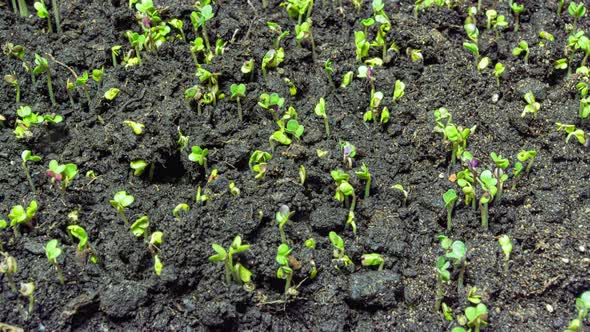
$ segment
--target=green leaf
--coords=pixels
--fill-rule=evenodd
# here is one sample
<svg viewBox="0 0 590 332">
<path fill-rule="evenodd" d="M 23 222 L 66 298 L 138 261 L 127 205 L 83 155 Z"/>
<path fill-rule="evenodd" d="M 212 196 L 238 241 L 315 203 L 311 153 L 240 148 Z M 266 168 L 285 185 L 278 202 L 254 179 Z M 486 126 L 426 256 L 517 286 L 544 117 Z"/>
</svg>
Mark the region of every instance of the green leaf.
<svg viewBox="0 0 590 332">
<path fill-rule="evenodd" d="M 88 239 L 87 232 L 81 227 L 77 225 L 71 225 L 67 227 L 67 228 L 72 236 L 73 236 L 79 240 L 78 249 L 78 251 L 83 251 L 86 247 Z"/>
<path fill-rule="evenodd" d="M 455 190 L 453 189 L 449 189 L 448 191 L 443 194 L 443 199 L 445 203 L 445 206 L 448 207 L 452 205 L 456 200 L 457 202 L 458 197 Z"/>
<path fill-rule="evenodd" d="M 46 255 L 49 261 L 51 262 L 55 262 L 57 258 L 61 255 L 62 251 L 60 247 L 59 249 L 59 244 L 57 239 L 54 239 L 47 242 L 45 250 L 46 251 Z"/>
<path fill-rule="evenodd" d="M 139 176 L 144 173 L 146 167 L 149 165 L 145 160 L 141 159 L 137 159 L 130 162 L 130 166 L 134 171 L 134 176 Z"/>
<path fill-rule="evenodd" d="M 136 237 L 140 237 L 141 236 L 146 232 L 149 227 L 150 223 L 148 217 L 144 215 L 138 219 L 132 224 L 130 228 L 132 232 Z"/>
<path fill-rule="evenodd" d="M 330 231 L 329 234 L 329 238 L 334 247 L 341 250 L 344 250 L 344 242 L 342 238 L 336 233 L 332 231 Z"/>
<path fill-rule="evenodd" d="M 506 256 L 509 256 L 512 251 L 512 244 L 509 237 L 506 235 L 501 235 L 498 239 L 499 245 L 500 245 L 503 252 Z"/>
<path fill-rule="evenodd" d="M 120 93 L 120 89 L 116 88 L 111 88 L 104 93 L 104 98 L 110 101 L 111 101 Z"/>
<path fill-rule="evenodd" d="M 162 241 L 163 233 L 160 231 L 156 231 L 151 234 L 150 241 L 150 245 L 158 245 L 162 243 Z"/>
<path fill-rule="evenodd" d="M 160 275 L 163 268 L 163 265 L 158 255 L 155 255 L 154 258 L 154 268 L 155 274 L 159 276 Z"/>
</svg>

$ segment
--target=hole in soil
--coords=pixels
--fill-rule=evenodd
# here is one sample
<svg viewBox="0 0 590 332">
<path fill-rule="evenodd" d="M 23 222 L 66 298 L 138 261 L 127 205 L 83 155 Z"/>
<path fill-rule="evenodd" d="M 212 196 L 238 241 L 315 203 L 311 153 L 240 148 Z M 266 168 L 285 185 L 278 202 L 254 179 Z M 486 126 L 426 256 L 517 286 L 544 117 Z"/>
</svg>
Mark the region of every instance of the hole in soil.
<svg viewBox="0 0 590 332">
<path fill-rule="evenodd" d="M 156 164 L 153 178 L 155 183 L 174 183 L 178 182 L 181 178 L 185 176 L 186 171 L 181 162 L 179 154 L 175 154 L 175 155 L 168 158 L 164 164 Z"/>
<path fill-rule="evenodd" d="M 241 314 L 245 314 L 247 310 L 249 304 L 240 302 L 236 304 L 236 311 Z"/>
</svg>

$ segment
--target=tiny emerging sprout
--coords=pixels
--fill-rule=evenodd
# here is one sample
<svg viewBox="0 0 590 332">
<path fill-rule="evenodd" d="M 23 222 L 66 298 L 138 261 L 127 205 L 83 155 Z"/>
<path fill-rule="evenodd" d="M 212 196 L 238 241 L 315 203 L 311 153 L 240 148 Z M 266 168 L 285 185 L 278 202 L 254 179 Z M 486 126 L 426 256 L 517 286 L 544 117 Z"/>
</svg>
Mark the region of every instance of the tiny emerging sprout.
<svg viewBox="0 0 590 332">
<path fill-rule="evenodd" d="M 34 307 L 35 300 L 34 296 L 34 292 L 35 288 L 34 282 L 30 281 L 32 282 L 26 283 L 22 283 L 21 281 L 20 288 L 20 295 L 24 297 L 28 298 L 29 302 L 28 309 L 28 314 L 32 314 Z"/>
<path fill-rule="evenodd" d="M 0 264 L 0 273 L 4 274 L 13 292 L 17 292 L 16 286 L 14 280 L 13 275 L 17 273 L 18 267 L 16 259 L 4 252 L 0 252 L 4 258 Z"/>
<path fill-rule="evenodd" d="M 156 231 L 151 234 L 150 239 L 148 245 L 148 250 L 152 253 L 155 257 L 160 250 L 159 246 L 162 244 L 163 232 L 159 231 Z"/>
<path fill-rule="evenodd" d="M 500 75 L 501 77 L 505 70 L 505 69 L 504 65 L 502 63 L 498 62 L 499 63 L 496 63 L 494 70 L 494 75 L 496 78 L 497 87 L 501 86 L 500 85 Z"/>
<path fill-rule="evenodd" d="M 64 164 L 60 164 L 55 160 L 51 160 L 48 166 L 47 174 L 51 179 L 51 183 L 54 184 L 56 183 L 61 184 L 61 189 L 63 193 L 69 185 L 72 180 L 76 177 L 78 173 L 78 169 L 76 165 L 72 163 Z"/>
<path fill-rule="evenodd" d="M 124 209 L 134 203 L 134 198 L 132 195 L 128 195 L 125 191 L 118 191 L 114 196 L 113 200 L 110 200 L 110 204 L 116 209 L 120 216 L 122 218 L 126 225 L 129 225 L 129 222 L 124 212 Z"/>
<path fill-rule="evenodd" d="M 279 48 L 278 50 L 272 49 L 266 52 L 262 60 L 261 68 L 263 75 L 264 79 L 266 80 L 267 69 L 277 68 L 284 60 L 284 48 Z"/>
<path fill-rule="evenodd" d="M 349 142 L 347 141 L 343 141 L 345 142 L 340 142 L 340 147 L 342 151 L 343 159 L 343 163 L 345 163 L 350 168 L 352 168 L 352 160 L 356 155 L 356 147 Z"/>
<path fill-rule="evenodd" d="M 281 205 L 278 212 L 275 215 L 275 221 L 276 219 L 278 225 L 282 243 L 286 245 L 287 241 L 286 236 L 284 230 L 284 226 L 290 219 L 290 218 L 294 213 L 294 211 L 290 211 L 289 207 L 286 205 Z"/>
<path fill-rule="evenodd" d="M 408 56 L 412 61 L 413 62 L 418 62 L 423 60 L 423 56 L 420 49 L 407 48 L 406 51 L 406 52 Z"/>
<path fill-rule="evenodd" d="M 240 189 L 236 186 L 235 182 L 230 182 L 229 186 L 229 190 L 231 194 L 235 197 L 239 197 L 240 195 Z"/>
<path fill-rule="evenodd" d="M 250 170 L 256 174 L 255 177 L 257 179 L 263 178 L 265 176 L 267 169 L 267 162 L 272 159 L 272 155 L 270 153 L 258 150 L 257 150 L 252 153 L 249 159 L 249 166 Z"/>
<path fill-rule="evenodd" d="M 15 88 L 16 96 L 16 104 L 20 103 L 21 98 L 20 85 L 17 77 L 15 73 L 11 74 L 8 74 L 4 76 L 5 81 L 9 84 L 13 86 Z"/>
<path fill-rule="evenodd" d="M 514 32 L 518 32 L 519 30 L 519 18 L 521 11 L 522 13 L 524 9 L 524 5 L 519 5 L 515 2 L 512 2 L 511 6 L 512 12 L 513 10 L 515 20 L 514 27 Z"/>
<path fill-rule="evenodd" d="M 284 98 L 280 97 L 277 93 L 270 93 L 272 94 L 262 93 L 259 98 L 258 105 L 262 108 L 270 112 L 275 122 L 279 122 L 279 116 L 280 110 L 284 104 Z"/>
<path fill-rule="evenodd" d="M 250 74 L 250 81 L 254 80 L 253 79 L 254 73 L 254 59 L 249 59 L 242 64 L 241 68 L 241 72 L 244 74 Z"/>
<path fill-rule="evenodd" d="M 49 64 L 47 59 L 42 57 L 35 52 L 35 58 L 34 63 L 36 65 L 32 72 L 36 75 L 46 72 L 47 74 L 47 84 L 50 100 L 53 106 L 57 106 L 56 100 L 55 100 L 53 91 L 52 82 Z"/>
<path fill-rule="evenodd" d="M 49 33 L 53 33 L 53 29 L 52 27 L 50 15 L 48 10 L 43 0 L 34 3 L 34 8 L 36 9 L 38 18 L 47 19 L 48 27 L 48 31 Z"/>
<path fill-rule="evenodd" d="M 348 204 L 348 197 L 352 197 L 352 201 L 350 204 L 349 212 L 346 223 L 346 226 L 351 225 L 354 234 L 356 235 L 356 226 L 354 214 L 354 210 L 356 205 L 356 197 L 353 186 L 349 182 L 349 175 L 340 169 L 331 171 L 331 176 L 335 182 L 336 186 L 336 191 L 334 197 L 337 201 L 342 202 L 346 200 L 346 204 Z"/>
<path fill-rule="evenodd" d="M 148 216 L 144 215 L 136 220 L 130 227 L 130 229 L 134 236 L 138 237 L 143 236 L 147 239 L 147 235 L 148 235 L 147 231 L 150 225 L 150 222 Z"/>
<path fill-rule="evenodd" d="M 186 136 L 182 134 L 180 127 L 178 127 L 177 130 L 179 138 L 178 137 L 177 144 L 181 153 L 188 147 L 189 141 L 190 136 Z"/>
<path fill-rule="evenodd" d="M 92 72 L 92 79 L 99 85 L 102 80 L 104 72 L 104 67 L 100 68 L 102 69 L 93 69 Z"/>
<path fill-rule="evenodd" d="M 444 295 L 444 291 L 443 284 L 450 282 L 450 273 L 448 270 L 451 264 L 442 256 L 440 256 L 437 261 L 436 265 L 437 281 L 437 286 L 435 308 L 435 312 L 439 312 Z"/>
<path fill-rule="evenodd" d="M 580 144 L 584 145 L 589 141 L 586 139 L 586 135 L 585 132 L 581 129 L 576 129 L 575 125 L 563 124 L 558 122 L 556 123 L 557 127 L 557 131 L 559 131 L 564 130 L 568 135 L 566 138 L 566 143 L 569 143 L 569 141 L 572 137 L 576 137 L 576 138 Z"/>
<path fill-rule="evenodd" d="M 311 238 L 308 238 L 304 243 L 305 247 L 307 247 L 314 250 L 316 249 L 316 243 L 315 239 Z"/>
<path fill-rule="evenodd" d="M 73 237 L 77 238 L 79 242 L 77 248 L 77 254 L 82 262 L 84 262 L 89 251 L 91 253 L 90 260 L 93 263 L 97 263 L 98 258 L 88 241 L 88 237 L 87 233 L 85 229 L 77 225 L 71 225 L 67 227 L 67 228 L 70 233 Z"/>
<path fill-rule="evenodd" d="M 329 238 L 334 248 L 333 255 L 334 259 L 333 261 L 337 262 L 342 263 L 345 267 L 349 265 L 355 265 L 352 261 L 345 253 L 344 240 L 336 233 L 330 230 L 329 234 Z M 338 269 L 337 265 L 335 269 Z"/>
<path fill-rule="evenodd" d="M 239 253 L 246 251 L 251 245 L 242 244 L 242 240 L 240 235 L 237 235 L 230 246 L 227 251 L 220 245 L 213 243 L 212 247 L 216 254 L 209 257 L 209 262 L 224 262 L 225 270 L 225 280 L 228 287 L 229 287 L 233 279 L 236 284 L 250 284 L 252 273 L 239 262 L 234 265 L 233 260 L 233 255 Z"/>
<path fill-rule="evenodd" d="M 8 216 L 11 221 L 10 226 L 14 229 L 16 234 L 18 234 L 18 228 L 22 225 L 26 225 L 32 228 L 32 222 L 38 209 L 37 201 L 33 200 L 29 204 L 26 209 L 21 205 L 17 205 L 12 207 Z"/>
<path fill-rule="evenodd" d="M 24 150 L 21 154 L 22 164 L 23 170 L 25 173 L 28 182 L 32 193 L 35 194 L 36 190 L 29 171 L 27 164 L 28 161 L 37 162 L 35 161 L 40 161 L 43 159 L 39 156 L 34 156 L 30 150 Z"/>
<path fill-rule="evenodd" d="M 509 263 L 510 255 L 512 251 L 512 244 L 509 237 L 506 235 L 501 235 L 498 239 L 499 244 L 505 256 L 504 261 L 504 272 L 507 276 L 509 268 Z"/>
<path fill-rule="evenodd" d="M 285 77 L 284 79 L 283 77 L 283 81 L 287 84 L 289 89 L 289 93 L 291 96 L 295 96 L 297 93 L 297 88 L 294 82 L 289 79 L 290 78 Z"/>
<path fill-rule="evenodd" d="M 47 242 L 45 250 L 49 262 L 53 265 L 56 270 L 58 274 L 58 277 L 60 284 L 64 285 L 64 280 L 61 268 L 59 266 L 57 263 L 57 258 L 62 254 L 62 250 L 59 246 L 58 239 L 54 239 Z"/>
<path fill-rule="evenodd" d="M 465 310 L 465 315 L 467 319 L 467 326 L 468 326 L 474 329 L 474 331 L 479 331 L 481 327 L 486 327 L 488 324 L 487 320 L 488 318 L 488 313 L 486 305 L 482 303 L 478 303 L 476 307 L 467 307 Z"/>
<path fill-rule="evenodd" d="M 306 170 L 304 165 L 300 165 L 299 168 L 298 175 L 299 173 L 300 182 L 302 186 L 305 184 L 306 178 Z"/>
<path fill-rule="evenodd" d="M 490 10 L 486 10 L 485 14 L 487 19 L 486 29 L 490 30 L 492 26 L 492 23 L 497 16 L 497 11 L 493 9 L 488 9 Z"/>
<path fill-rule="evenodd" d="M 172 18 L 168 23 L 169 25 L 173 27 L 180 32 L 180 36 L 178 35 L 177 34 L 177 39 L 179 36 L 181 40 L 186 41 L 186 37 L 184 32 L 183 27 L 184 24 L 182 20 L 176 18 Z"/>
<path fill-rule="evenodd" d="M 488 207 L 489 203 L 493 200 L 497 192 L 497 179 L 493 176 L 491 171 L 485 170 L 479 175 L 478 181 L 485 193 L 481 196 L 479 204 L 480 205 L 482 225 L 485 230 L 489 229 L 488 228 Z"/>
<path fill-rule="evenodd" d="M 130 166 L 134 171 L 134 176 L 139 176 L 143 174 L 146 168 L 149 164 L 145 160 L 141 159 L 137 159 L 130 162 Z"/>
<path fill-rule="evenodd" d="M 352 81 L 352 80 L 354 77 L 354 73 L 353 71 L 349 71 L 343 75 L 343 79 L 340 86 L 341 88 L 345 88 L 349 86 Z"/>
<path fill-rule="evenodd" d="M 114 87 L 109 89 L 104 93 L 104 98 L 109 101 L 111 101 L 115 98 L 117 97 L 121 90 L 117 88 Z"/>
<path fill-rule="evenodd" d="M 361 179 L 366 181 L 365 191 L 364 194 L 364 198 L 365 200 L 369 197 L 372 177 L 367 166 L 363 163 L 360 171 L 355 171 L 355 174 Z"/>
<path fill-rule="evenodd" d="M 393 93 L 393 100 L 391 100 L 395 103 L 405 95 L 405 85 L 402 81 L 398 80 L 396 80 Z"/>
<path fill-rule="evenodd" d="M 442 195 L 447 211 L 447 230 L 451 232 L 452 226 L 452 214 L 455 203 L 458 199 L 458 197 L 455 190 L 454 189 L 450 189 Z"/>
<path fill-rule="evenodd" d="M 477 65 L 477 70 L 481 72 L 482 71 L 488 67 L 490 63 L 490 58 L 488 57 L 483 57 L 479 62 Z"/>
<path fill-rule="evenodd" d="M 116 45 L 112 47 L 111 48 L 111 52 L 113 67 L 117 68 L 117 58 L 120 54 L 120 49 L 121 51 L 122 47 L 121 45 Z"/>
<path fill-rule="evenodd" d="M 571 1 L 568 7 L 568 13 L 574 18 L 573 27 L 572 31 L 576 31 L 578 19 L 582 18 L 586 13 L 586 9 L 583 1 L 578 3 Z"/>
<path fill-rule="evenodd" d="M 525 54 L 524 55 L 525 64 L 528 64 L 529 54 L 529 47 L 527 42 L 525 41 L 520 41 L 518 45 L 512 50 L 512 54 L 517 57 L 521 55 L 521 54 Z"/>
<path fill-rule="evenodd" d="M 204 168 L 205 174 L 208 174 L 207 159 L 208 153 L 208 149 L 203 149 L 199 146 L 192 146 L 191 151 L 191 152 L 188 156 L 189 160 L 198 164 Z"/>
<path fill-rule="evenodd" d="M 336 88 L 335 87 L 332 77 L 334 70 L 332 67 L 332 61 L 329 59 L 327 59 L 324 64 L 324 70 L 328 79 L 329 82 L 332 88 Z"/>
<path fill-rule="evenodd" d="M 536 101 L 534 95 L 532 91 L 528 91 L 523 97 L 527 104 L 521 114 L 521 117 L 525 117 L 527 113 L 531 113 L 533 114 L 533 118 L 537 118 L 537 113 L 540 109 L 541 108 L 541 104 L 537 102 Z"/>
<path fill-rule="evenodd" d="M 330 136 L 330 131 L 329 122 L 325 109 L 325 100 L 322 96 L 316 105 L 314 109 L 314 113 L 318 116 L 323 118 L 324 120 L 324 124 L 326 136 L 328 139 Z"/>
<path fill-rule="evenodd" d="M 384 266 L 384 259 L 382 255 L 375 253 L 372 253 L 368 254 L 363 254 L 361 257 L 361 262 L 362 266 L 378 266 L 378 271 L 382 271 Z"/>
<path fill-rule="evenodd" d="M 400 184 L 395 184 L 390 188 L 398 190 L 402 192 L 404 198 L 403 199 L 402 206 L 406 206 L 409 194 L 409 191 L 406 191 L 402 185 Z"/>
<path fill-rule="evenodd" d="M 490 155 L 496 166 L 494 171 L 494 175 L 498 181 L 497 191 L 495 199 L 495 204 L 499 204 L 503 194 L 503 188 L 504 182 L 508 179 L 508 175 L 503 172 L 509 165 L 509 160 L 498 155 L 493 151 Z"/>
<path fill-rule="evenodd" d="M 524 162 L 528 161 L 525 171 L 528 175 L 531 169 L 536 155 L 537 155 L 537 151 L 535 150 L 523 150 L 519 152 L 517 156 L 518 160 L 524 163 Z"/>
<path fill-rule="evenodd" d="M 242 122 L 243 118 L 242 114 L 242 110 L 240 100 L 240 98 L 245 98 L 246 91 L 246 87 L 245 84 L 232 84 L 230 88 L 231 94 L 231 100 L 235 100 L 237 104 L 239 121 Z"/>
<path fill-rule="evenodd" d="M 190 209 L 188 205 L 184 203 L 179 203 L 181 204 L 177 204 L 175 208 L 173 210 L 173 216 L 174 216 L 176 221 L 180 222 L 182 218 L 181 213 L 182 211 L 186 212 Z"/>
<path fill-rule="evenodd" d="M 267 22 L 267 25 L 271 32 L 273 32 L 276 36 L 276 37 L 273 42 L 273 48 L 277 50 L 280 46 L 280 41 L 289 35 L 290 31 L 286 30 L 287 31 L 283 31 L 281 26 L 278 24 L 274 22 Z"/>
<path fill-rule="evenodd" d="M 129 120 L 125 120 L 124 122 L 123 120 L 123 124 L 129 126 L 132 130 L 135 135 L 140 135 L 143 133 L 143 129 L 146 127 L 143 124 Z"/>
</svg>

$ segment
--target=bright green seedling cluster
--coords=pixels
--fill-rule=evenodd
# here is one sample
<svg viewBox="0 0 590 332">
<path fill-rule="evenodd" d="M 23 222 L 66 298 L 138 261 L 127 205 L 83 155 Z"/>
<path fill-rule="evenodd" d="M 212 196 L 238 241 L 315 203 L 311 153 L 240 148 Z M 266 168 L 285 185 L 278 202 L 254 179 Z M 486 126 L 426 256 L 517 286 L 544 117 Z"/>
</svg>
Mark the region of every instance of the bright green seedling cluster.
<svg viewBox="0 0 590 332">
<path fill-rule="evenodd" d="M 529 113 L 533 114 L 533 118 L 535 118 L 536 119 L 538 111 L 539 111 L 541 107 L 540 103 L 536 102 L 534 95 L 532 91 L 528 91 L 523 97 L 527 104 L 521 114 L 521 117 L 525 117 L 527 113 Z"/>
<path fill-rule="evenodd" d="M 259 98 L 258 105 L 262 108 L 270 112 L 275 122 L 278 122 L 279 120 L 280 109 L 284 106 L 284 98 L 280 97 L 277 93 L 270 93 L 272 94 L 262 93 Z"/>
<path fill-rule="evenodd" d="M 345 253 L 344 240 L 336 233 L 330 230 L 329 235 L 329 239 L 334 248 L 333 253 L 334 260 L 332 261 L 336 263 L 335 267 L 338 269 L 338 265 L 341 264 L 345 266 L 354 265 L 351 259 Z"/>
<path fill-rule="evenodd" d="M 481 213 L 481 220 L 482 226 L 486 231 L 488 228 L 488 218 L 489 220 L 488 209 L 489 203 L 493 201 L 498 189 L 497 187 L 498 181 L 489 170 L 484 170 L 480 175 L 478 179 L 478 183 L 480 184 L 481 188 L 484 192 L 479 201 L 479 205 Z"/>
<path fill-rule="evenodd" d="M 204 168 L 205 174 L 208 174 L 207 159 L 208 154 L 209 150 L 206 148 L 204 149 L 199 146 L 192 146 L 191 151 L 191 152 L 188 156 L 189 160 L 196 163 Z"/>
<path fill-rule="evenodd" d="M 267 163 L 272 159 L 272 155 L 270 153 L 258 150 L 257 150 L 252 153 L 249 159 L 249 166 L 250 170 L 256 174 L 255 177 L 257 179 L 263 178 L 267 171 Z"/>
<path fill-rule="evenodd" d="M 46 254 L 48 260 L 58 273 L 58 277 L 60 284 L 64 285 L 64 279 L 61 268 L 57 262 L 58 257 L 62 254 L 62 250 L 59 246 L 59 243 L 57 239 L 54 239 L 47 242 L 45 250 Z"/>
<path fill-rule="evenodd" d="M 59 162 L 55 160 L 51 160 L 49 163 L 47 173 L 48 177 L 51 179 L 51 183 L 60 185 L 62 192 L 64 192 L 70 184 L 72 180 L 76 177 L 78 173 L 78 166 L 72 163 L 64 164 L 59 164 Z"/>
<path fill-rule="evenodd" d="M 460 241 L 454 241 L 444 235 L 440 235 L 436 238 L 438 238 L 440 242 L 440 246 L 445 252 L 444 258 L 448 260 L 452 263 L 453 269 L 455 274 L 457 274 L 457 287 L 460 294 L 463 290 L 464 286 L 464 278 L 465 270 L 467 265 L 466 260 L 466 256 L 467 250 L 464 242 Z"/>
<path fill-rule="evenodd" d="M 290 220 L 290 218 L 294 213 L 294 211 L 290 211 L 289 207 L 286 205 L 281 205 L 278 212 L 276 212 L 275 217 L 275 219 L 278 225 L 282 244 L 286 244 L 287 243 L 287 239 L 284 231 L 284 227 L 286 223 Z"/>
<path fill-rule="evenodd" d="M 12 207 L 8 216 L 11 222 L 10 225 L 15 230 L 15 234 L 19 234 L 19 229 L 21 225 L 25 225 L 30 228 L 34 227 L 33 226 L 33 221 L 35 217 L 36 213 L 38 209 L 38 205 L 36 201 L 32 200 L 29 204 L 26 209 L 21 205 L 17 205 Z"/>
<path fill-rule="evenodd" d="M 219 244 L 212 244 L 212 247 L 216 254 L 209 257 L 209 262 L 224 262 L 225 270 L 225 281 L 228 286 L 231 284 L 232 280 L 239 285 L 251 283 L 252 272 L 250 271 L 239 262 L 234 263 L 234 255 L 245 251 L 251 246 L 246 244 L 242 244 L 241 236 L 237 235 L 234 239 L 227 251 Z"/>
<path fill-rule="evenodd" d="M 506 235 L 502 235 L 498 237 L 498 242 L 504 255 L 504 272 L 506 275 L 508 274 L 509 266 L 510 255 L 513 247 L 510 238 Z"/>
<path fill-rule="evenodd" d="M 464 128 L 455 125 L 452 121 L 452 116 L 445 107 L 434 110 L 434 116 L 436 124 L 433 130 L 434 132 L 443 134 L 443 143 L 450 142 L 452 147 L 451 152 L 451 163 L 453 166 L 456 162 L 456 159 L 461 157 L 466 148 L 468 138 L 471 133 L 475 131 L 475 127 L 462 129 Z"/>
<path fill-rule="evenodd" d="M 110 202 L 111 206 L 115 208 L 126 225 L 130 225 L 124 211 L 128 207 L 134 202 L 134 198 L 132 195 L 128 195 L 125 191 L 120 191 L 115 194 L 113 199 Z"/>
<path fill-rule="evenodd" d="M 574 127 L 576 126 L 572 124 L 563 124 L 558 122 L 556 123 L 557 127 L 557 131 L 561 131 L 561 130 L 565 131 L 566 134 L 568 134 L 565 140 L 567 144 L 571 138 L 575 137 L 580 144 L 585 145 L 588 141 L 585 133 L 582 129 Z"/>
<path fill-rule="evenodd" d="M 41 124 L 54 124 L 59 123 L 63 121 L 63 117 L 60 115 L 50 114 L 42 115 L 32 112 L 32 109 L 28 106 L 20 106 L 17 110 L 17 114 L 16 127 L 13 132 L 17 139 L 22 139 L 33 136 L 31 129 L 32 126 L 37 126 Z"/>
</svg>

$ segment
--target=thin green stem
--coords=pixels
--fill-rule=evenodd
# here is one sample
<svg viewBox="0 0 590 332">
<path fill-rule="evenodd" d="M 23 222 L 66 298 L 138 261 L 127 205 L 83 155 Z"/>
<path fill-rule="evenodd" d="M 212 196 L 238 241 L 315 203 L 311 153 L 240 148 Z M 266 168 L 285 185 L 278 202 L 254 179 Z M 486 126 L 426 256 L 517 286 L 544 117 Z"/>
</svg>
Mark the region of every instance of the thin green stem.
<svg viewBox="0 0 590 332">
<path fill-rule="evenodd" d="M 225 261 L 225 280 L 228 287 L 231 284 L 232 272 L 231 270 L 233 269 L 232 264 L 232 259 L 230 255 L 228 253 L 228 256 L 226 260 Z"/>
<path fill-rule="evenodd" d="M 29 301 L 28 310 L 29 314 L 32 314 L 34 308 L 35 298 L 34 300 L 34 296 L 32 293 L 29 297 Z"/>
<path fill-rule="evenodd" d="M 284 230 L 284 228 L 282 224 L 279 224 L 279 230 L 281 239 L 281 243 L 286 244 L 287 242 L 286 236 Z"/>
<path fill-rule="evenodd" d="M 22 164 L 22 166 L 26 176 L 28 182 L 32 193 L 35 194 L 36 194 L 36 190 L 33 182 L 28 168 L 25 161 L 23 161 Z"/>
<path fill-rule="evenodd" d="M 330 136 L 330 129 L 328 117 L 326 117 L 328 116 L 324 117 L 324 121 L 326 136 L 328 139 Z"/>
<path fill-rule="evenodd" d="M 117 57 L 114 52 L 111 52 L 112 58 L 113 67 L 116 68 L 117 66 Z"/>
<path fill-rule="evenodd" d="M 519 14 L 515 14 L 515 15 L 514 32 L 518 32 L 519 30 Z"/>
<path fill-rule="evenodd" d="M 53 28 L 51 23 L 51 19 L 49 15 L 47 18 L 48 30 L 49 33 L 53 33 Z"/>
<path fill-rule="evenodd" d="M 370 174 L 367 180 L 366 179 L 366 184 L 365 188 L 364 197 L 365 200 L 369 197 L 371 184 L 371 176 Z"/>
<path fill-rule="evenodd" d="M 11 3 L 12 1 L 13 12 L 14 14 L 18 14 L 17 3 L 16 5 L 16 0 L 12 0 Z"/>
<path fill-rule="evenodd" d="M 49 95 L 51 102 L 53 106 L 57 106 L 56 99 L 55 101 L 52 85 L 52 81 L 50 71 L 48 67 L 47 72 L 47 83 Z"/>
<path fill-rule="evenodd" d="M 488 229 L 488 203 L 480 203 L 481 216 L 482 226 L 486 232 Z"/>
<path fill-rule="evenodd" d="M 452 230 L 452 215 L 454 203 L 453 203 L 447 207 L 447 230 L 450 231 Z"/>
<path fill-rule="evenodd" d="M 206 47 L 208 52 L 210 52 L 210 45 L 206 28 L 206 23 L 203 23 L 202 28 L 203 39 L 204 39 Z"/>
<path fill-rule="evenodd" d="M 288 273 L 286 280 L 284 294 L 285 300 L 286 302 L 288 297 L 290 286 L 291 288 L 292 277 L 292 273 Z"/>
<path fill-rule="evenodd" d="M 64 279 L 61 268 L 58 266 L 57 262 L 53 261 L 51 263 L 55 268 L 58 274 L 58 279 L 61 285 L 64 285 Z"/>
<path fill-rule="evenodd" d="M 241 107 L 240 99 L 238 96 L 236 99 L 237 104 L 238 112 L 239 121 L 242 122 L 243 120 L 242 108 Z"/>
<path fill-rule="evenodd" d="M 435 308 L 435 312 L 439 312 L 441 307 L 442 301 L 444 296 L 444 292 L 442 283 L 440 279 L 441 278 L 437 278 L 437 286 Z"/>
<path fill-rule="evenodd" d="M 16 102 L 19 103 L 20 103 L 21 98 L 21 94 L 20 85 L 17 79 L 15 86 L 16 92 Z"/>
<path fill-rule="evenodd" d="M 20 11 L 20 15 L 23 17 L 28 17 L 29 15 L 29 13 L 27 5 L 25 0 L 18 0 L 19 7 Z"/>
<path fill-rule="evenodd" d="M 56 29 L 58 33 L 58 34 L 62 34 L 61 26 L 60 22 L 59 7 L 57 0 L 52 0 L 52 3 L 53 11 L 56 23 Z"/>
<path fill-rule="evenodd" d="M 122 208 L 120 209 L 118 209 L 118 211 L 120 215 L 120 216 L 127 226 L 128 224 L 129 226 L 129 222 Z"/>
<path fill-rule="evenodd" d="M 85 96 L 87 100 L 87 103 L 90 109 L 91 100 L 89 94 L 89 92 L 87 86 L 84 86 L 84 90 Z"/>
</svg>

